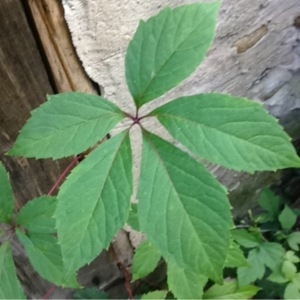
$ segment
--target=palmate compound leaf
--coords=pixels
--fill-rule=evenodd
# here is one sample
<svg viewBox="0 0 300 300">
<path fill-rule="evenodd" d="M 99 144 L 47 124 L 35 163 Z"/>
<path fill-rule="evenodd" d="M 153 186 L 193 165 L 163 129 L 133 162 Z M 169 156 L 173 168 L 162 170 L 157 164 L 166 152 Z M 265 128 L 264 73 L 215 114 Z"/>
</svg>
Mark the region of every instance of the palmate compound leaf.
<svg viewBox="0 0 300 300">
<path fill-rule="evenodd" d="M 58 201 L 57 207 L 55 215 L 58 233 L 58 239 L 62 249 L 63 260 L 68 272 L 73 272 L 83 265 L 92 261 L 103 249 L 107 247 L 119 228 L 123 226 L 127 219 L 130 206 L 130 198 L 132 194 L 132 160 L 129 136 L 128 131 L 125 131 L 103 143 L 83 160 L 72 172 L 65 182 L 61 187 L 57 197 Z"/>
<path fill-rule="evenodd" d="M 137 106 L 138 107 L 162 95 L 191 74 L 202 61 L 213 39 L 218 11 L 220 4 L 219 2 L 212 2 L 208 3 L 196 3 L 179 7 L 172 10 L 168 7 L 161 11 L 158 15 L 151 18 L 147 22 L 141 21 L 137 30 L 127 49 L 125 62 L 126 78 L 129 89 Z"/>
<path fill-rule="evenodd" d="M 0 245 L 0 299 L 26 299 L 24 295 L 19 282 L 17 278 L 15 267 L 12 256 L 11 249 L 9 242 L 5 242 Z"/>
<path fill-rule="evenodd" d="M 103 138 L 124 116 L 120 109 L 112 103 L 99 96 L 81 93 L 66 93 L 48 96 L 48 101 L 32 112 L 32 116 L 23 127 L 14 145 L 7 154 L 12 155 L 20 155 L 25 157 L 46 158 L 51 158 L 55 159 L 77 154 L 81 153 Z"/>
<path fill-rule="evenodd" d="M 9 176 L 4 167 L 2 163 L 0 163 L 0 223 L 9 223 L 11 220 L 13 215 L 14 209 L 14 200 L 12 188 L 10 184 L 9 177 Z"/>
<path fill-rule="evenodd" d="M 143 130 L 143 147 L 140 178 L 138 192 L 138 213 L 141 232 L 146 234 L 148 239 L 169 263 L 174 263 L 183 268 L 189 268 L 198 274 L 202 274 L 218 282 L 222 281 L 222 271 L 229 246 L 231 221 L 229 201 L 226 196 L 226 191 L 206 169 L 198 162 L 174 146 L 149 132 Z"/>
<path fill-rule="evenodd" d="M 169 289 L 177 299 L 202 299 L 203 289 L 207 282 L 209 278 L 200 274 L 195 273 L 188 268 L 182 268 L 173 263 L 168 263 L 168 273 L 167 271 L 168 285 Z"/>
<path fill-rule="evenodd" d="M 62 258 L 61 249 L 60 245 L 57 243 L 57 239 L 54 236 L 43 233 L 31 233 L 25 234 L 22 230 L 17 229 L 16 233 L 18 238 L 22 244 L 31 263 L 35 270 L 39 273 L 41 277 L 55 284 L 63 287 L 67 287 L 78 288 L 79 286 L 76 280 L 76 276 L 75 271 L 72 275 L 67 275 L 64 267 Z"/>
<path fill-rule="evenodd" d="M 261 104 L 245 99 L 222 94 L 203 94 L 179 98 L 156 109 L 150 115 L 157 117 L 160 122 L 169 132 L 173 137 L 192 152 L 197 155 L 209 161 L 233 170 L 244 171 L 252 173 L 257 170 L 273 170 L 290 167 L 300 167 L 300 160 L 290 142 L 290 139 L 279 124 L 276 119 L 270 116 L 264 109 Z"/>
<path fill-rule="evenodd" d="M 21 226 L 25 228 L 31 232 L 42 233 L 56 233 L 55 224 L 54 214 L 56 207 L 57 201 L 55 197 L 49 196 L 41 196 L 30 201 L 25 204 L 19 212 L 16 219 L 16 224 Z"/>
</svg>

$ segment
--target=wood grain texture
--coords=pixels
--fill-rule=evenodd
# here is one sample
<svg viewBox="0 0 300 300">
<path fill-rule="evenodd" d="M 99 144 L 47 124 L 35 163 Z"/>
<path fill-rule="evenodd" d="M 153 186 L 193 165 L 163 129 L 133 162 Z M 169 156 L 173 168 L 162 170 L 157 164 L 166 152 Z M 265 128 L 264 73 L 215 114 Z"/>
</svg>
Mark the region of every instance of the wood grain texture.
<svg viewBox="0 0 300 300">
<path fill-rule="evenodd" d="M 53 93 L 50 83 L 34 39 L 26 18 L 20 1 L 5 0 L 0 2 L 0 42 L 1 46 L 0 57 L 0 99 L 1 103 L 0 110 L 0 149 L 1 161 L 3 161 L 11 177 L 16 199 L 19 205 L 26 203 L 31 198 L 47 193 L 67 162 L 66 161 L 54 162 L 50 160 L 40 160 L 38 161 L 21 158 L 4 156 L 5 154 L 12 145 L 16 138 L 19 131 L 30 115 L 30 111 L 44 102 L 46 93 Z"/>
<path fill-rule="evenodd" d="M 23 205 L 29 200 L 42 194 L 47 193 L 65 166 L 67 161 L 54 162 L 50 160 L 29 160 L 22 158 L 5 156 L 5 154 L 12 145 L 16 138 L 19 131 L 29 116 L 31 110 L 37 107 L 44 102 L 46 93 L 53 93 L 52 88 L 37 46 L 27 21 L 21 1 L 9 0 L 1 0 L 0 5 L 0 102 L 0 158 L 10 175 L 10 176 L 18 208 Z M 32 268 L 23 252 L 22 248 L 16 240 L 12 241 L 18 275 L 28 296 L 35 298 L 40 298 L 44 295 L 50 284 L 40 278 Z"/>
<path fill-rule="evenodd" d="M 41 0 L 37 1 L 33 0 L 27 0 L 35 24 L 50 67 L 53 79 L 58 92 L 77 91 L 92 93 L 96 92 L 93 87 L 90 80 L 83 69 L 72 43 L 70 34 L 64 18 L 64 13 L 60 0 Z"/>
</svg>

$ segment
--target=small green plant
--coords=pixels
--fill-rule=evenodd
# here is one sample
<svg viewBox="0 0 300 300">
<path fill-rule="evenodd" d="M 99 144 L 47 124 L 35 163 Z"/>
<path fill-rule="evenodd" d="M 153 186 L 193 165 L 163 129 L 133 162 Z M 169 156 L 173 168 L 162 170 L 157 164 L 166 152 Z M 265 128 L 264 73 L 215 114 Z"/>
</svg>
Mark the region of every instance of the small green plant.
<svg viewBox="0 0 300 300">
<path fill-rule="evenodd" d="M 136 114 L 130 115 L 102 97 L 80 93 L 70 93 L 48 96 L 48 101 L 32 112 L 32 116 L 22 129 L 14 145 L 8 154 L 28 157 L 56 159 L 79 154 L 98 142 L 123 119 L 129 118 L 132 124 L 115 136 L 101 144 L 76 166 L 61 187 L 56 197 L 42 196 L 29 202 L 14 216 L 11 193 L 1 193 L 1 221 L 12 227 L 24 247 L 32 264 L 42 277 L 58 285 L 76 287 L 75 275 L 77 270 L 94 259 L 103 249 L 107 248 L 118 230 L 127 222 L 131 206 L 130 202 L 133 189 L 131 147 L 129 133 L 132 126 L 137 125 L 141 129 L 143 146 L 137 198 L 137 216 L 140 231 L 146 234 L 147 242 L 140 246 L 134 259 L 133 279 L 138 279 L 154 267 L 161 256 L 168 264 L 168 289 L 178 298 L 209 298 L 219 296 L 223 279 L 223 269 L 229 262 L 234 265 L 233 251 L 240 251 L 230 236 L 233 224 L 226 190 L 202 164 L 200 158 L 233 170 L 250 172 L 300 166 L 300 162 L 287 135 L 273 118 L 264 109 L 261 104 L 228 95 L 213 93 L 179 97 L 145 115 L 140 115 L 140 108 L 145 104 L 164 94 L 190 75 L 202 61 L 213 39 L 220 2 L 187 4 L 173 9 L 167 8 L 145 22 L 141 21 L 135 34 L 128 47 L 125 62 L 125 69 L 127 84 L 136 107 Z M 142 119 L 155 117 L 180 145 L 180 148 L 147 130 L 142 124 Z M 14 276 L 11 285 L 17 285 L 13 269 L 9 245 L 6 241 L 0 248 L 2 259 L 7 268 L 1 268 L 2 280 Z M 223 295 L 242 294 L 245 299 L 256 293 L 252 286 L 246 292 L 238 287 L 236 281 L 226 282 L 223 286 Z M 5 290 L 2 284 L 0 295 L 17 297 L 16 289 Z M 209 278 L 216 283 L 203 296 L 203 288 Z M 157 291 L 142 297 L 166 297 L 166 291 Z M 144 265 L 139 255 L 146 252 L 153 259 Z"/>
<path fill-rule="evenodd" d="M 261 288 L 261 292 L 258 294 L 259 298 L 296 299 L 300 299 L 300 274 L 299 269 L 300 255 L 299 251 L 300 239 L 300 232 L 295 231 L 295 225 L 298 218 L 298 212 L 290 207 L 284 200 L 274 194 L 268 189 L 262 191 L 258 201 L 263 210 L 262 213 L 250 218 L 250 224 L 245 227 L 248 229 L 235 229 L 233 232 L 233 237 L 238 244 L 242 246 L 247 256 L 248 266 L 242 266 L 237 269 L 237 273 L 239 285 L 243 286 L 250 283 L 254 283 Z"/>
</svg>

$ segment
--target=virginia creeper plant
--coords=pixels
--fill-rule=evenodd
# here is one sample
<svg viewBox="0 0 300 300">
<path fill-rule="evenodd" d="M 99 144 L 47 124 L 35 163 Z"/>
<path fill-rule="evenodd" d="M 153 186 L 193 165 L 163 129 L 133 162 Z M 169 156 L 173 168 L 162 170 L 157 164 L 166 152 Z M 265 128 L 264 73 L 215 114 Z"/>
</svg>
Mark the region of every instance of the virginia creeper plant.
<svg viewBox="0 0 300 300">
<path fill-rule="evenodd" d="M 141 21 L 136 32 L 127 49 L 125 61 L 126 81 L 136 107 L 136 115 L 130 115 L 108 100 L 98 96 L 81 93 L 66 93 L 48 96 L 47 101 L 33 112 L 8 154 L 33 158 L 48 158 L 57 159 L 78 154 L 93 146 L 126 117 L 132 120 L 131 125 L 99 146 L 74 168 L 60 189 L 56 197 L 42 196 L 29 202 L 13 217 L 12 195 L 5 177 L 5 170 L 1 170 L 6 189 L 1 193 L 0 217 L 2 222 L 12 225 L 31 262 L 42 277 L 58 285 L 77 287 L 75 276 L 77 270 L 94 259 L 102 250 L 107 248 L 117 232 L 127 221 L 131 207 L 130 202 L 133 190 L 131 147 L 129 133 L 133 125 L 139 126 L 142 133 L 142 155 L 137 197 L 137 216 L 140 231 L 146 235 L 147 241 L 140 246 L 134 259 L 133 280 L 138 279 L 155 266 L 162 256 L 168 264 L 168 288 L 177 298 L 210 298 L 209 293 L 203 296 L 203 287 L 209 278 L 220 285 L 223 280 L 223 269 L 234 256 L 232 251 L 238 248 L 230 236 L 233 224 L 226 190 L 202 164 L 200 159 L 237 171 L 254 172 L 300 166 L 300 161 L 288 137 L 276 120 L 266 112 L 260 103 L 224 94 L 212 93 L 178 97 L 145 115 L 140 115 L 140 107 L 163 95 L 189 76 L 200 65 L 213 39 L 220 2 L 211 2 L 180 6 L 174 9 L 166 8 L 157 15 L 146 21 Z M 4 242 L 0 248 L 1 259 L 6 267 L 1 269 L 0 280 L 10 280 L 12 285 L 17 281 L 13 272 L 9 242 Z M 155 117 L 181 147 L 175 145 L 152 133 L 142 126 L 141 119 Z M 149 265 L 144 266 L 139 255 L 145 251 L 153 258 Z M 227 283 L 229 291 L 239 291 L 236 283 Z M 16 293 L 17 289 L 5 291 L 1 286 L 1 293 Z M 157 295 L 164 297 L 167 292 L 159 291 Z M 244 296 L 249 298 L 253 291 Z"/>
</svg>

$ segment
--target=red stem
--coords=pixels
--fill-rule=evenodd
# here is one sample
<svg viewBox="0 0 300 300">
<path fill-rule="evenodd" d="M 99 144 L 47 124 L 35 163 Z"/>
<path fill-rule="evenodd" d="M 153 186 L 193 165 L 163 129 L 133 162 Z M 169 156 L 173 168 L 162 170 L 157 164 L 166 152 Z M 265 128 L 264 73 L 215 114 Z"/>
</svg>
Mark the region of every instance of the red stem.
<svg viewBox="0 0 300 300">
<path fill-rule="evenodd" d="M 52 293 L 53 293 L 56 288 L 57 287 L 53 285 L 53 286 L 50 287 L 42 298 L 43 299 L 48 299 Z"/>
<path fill-rule="evenodd" d="M 125 287 L 127 291 L 129 299 L 132 300 L 134 299 L 132 288 L 130 283 L 131 279 L 130 273 L 128 271 L 125 265 L 119 261 L 118 262 L 118 263 L 124 275 L 125 283 Z"/>
<path fill-rule="evenodd" d="M 53 186 L 52 186 L 47 195 L 52 195 L 52 194 L 55 190 L 61 183 L 68 173 L 73 169 L 74 165 L 78 163 L 78 157 L 75 157 L 71 162 L 65 169 L 61 174 Z"/>
<path fill-rule="evenodd" d="M 111 243 L 109 248 L 109 252 L 111 256 L 111 257 L 116 263 L 122 273 L 123 273 L 125 281 L 125 286 L 129 299 L 132 300 L 134 299 L 133 293 L 131 285 L 131 276 L 127 268 L 119 259 L 112 243 Z"/>
</svg>

